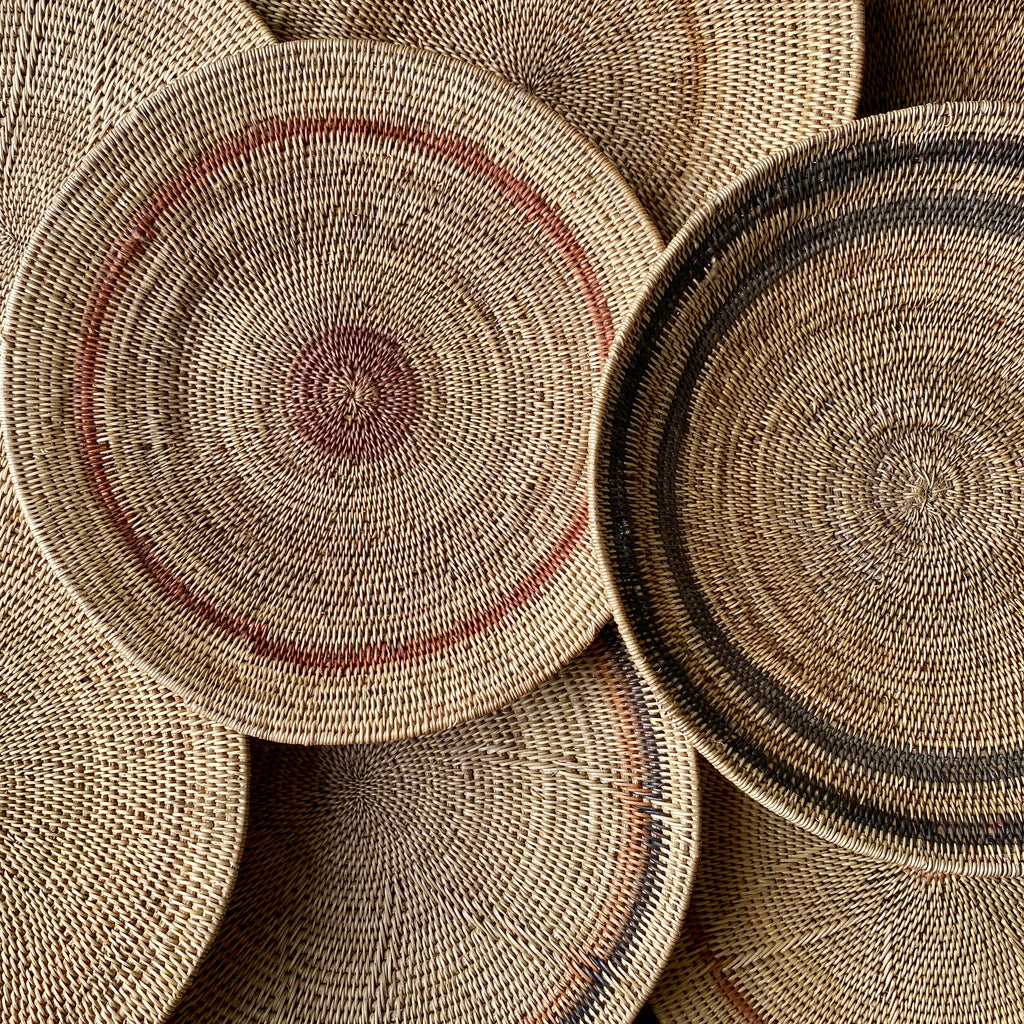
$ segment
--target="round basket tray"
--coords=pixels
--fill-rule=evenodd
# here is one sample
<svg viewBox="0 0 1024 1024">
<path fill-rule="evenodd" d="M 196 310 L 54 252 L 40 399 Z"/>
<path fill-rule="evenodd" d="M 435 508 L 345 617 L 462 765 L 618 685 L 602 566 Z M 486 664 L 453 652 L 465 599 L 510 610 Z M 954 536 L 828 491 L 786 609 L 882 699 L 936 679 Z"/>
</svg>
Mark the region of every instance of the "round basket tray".
<svg viewBox="0 0 1024 1024">
<path fill-rule="evenodd" d="M 669 248 L 623 331 L 597 410 L 592 495 L 604 570 L 627 641 L 645 671 L 672 691 L 700 750 L 726 775 L 767 806 L 838 843 L 919 866 L 1001 874 L 1024 870 L 1024 546 L 1024 357 L 1020 269 L 1024 256 L 1024 115 L 1012 108 L 965 106 L 900 111 L 824 134 L 763 163 L 725 192 Z"/>
<path fill-rule="evenodd" d="M 248 753 L 245 739 L 191 715 L 178 698 L 135 672 L 98 634 L 44 562 L 19 511 L 6 467 L 0 464 L 0 703 L 3 721 L 0 748 L 0 1016 L 4 1021 L 91 1024 L 100 1021 L 160 1022 L 167 1017 L 214 936 L 232 888 L 245 830 Z"/>
<path fill-rule="evenodd" d="M 392 744 L 307 748 L 254 743 L 251 824 L 239 878 L 221 934 L 174 1020 L 174 1024 L 325 1024 L 374 1019 L 397 1024 L 504 1024 L 517 1021 L 630 1023 L 672 949 L 684 914 L 695 864 L 697 773 L 695 755 L 609 629 L 589 651 L 553 680 L 506 709 L 443 733 Z"/>
<path fill-rule="evenodd" d="M 593 395 L 615 329 L 661 248 L 654 229 L 614 167 L 556 114 L 491 74 L 444 57 L 385 44 L 331 41 L 270 47 L 219 63 L 163 90 L 99 145 L 49 213 L 15 285 L 4 325 L 6 445 L 28 519 L 59 574 L 124 652 L 210 717 L 256 737 L 302 743 L 384 741 L 447 727 L 516 700 L 585 649 L 609 614 L 587 525 L 586 460 Z"/>
<path fill-rule="evenodd" d="M 493 71 L 555 108 L 615 162 L 667 238 L 680 228 L 703 200 L 760 157 L 815 132 L 841 123 L 854 116 L 859 90 L 862 54 L 862 10 L 858 0 L 718 0 L 713 5 L 692 0 L 645 0 L 594 3 L 571 0 L 506 0 L 498 5 L 469 0 L 256 0 L 254 5 L 281 39 L 328 37 L 380 39 L 439 51 Z"/>
<path fill-rule="evenodd" d="M 981 878 L 929 872 L 865 858 L 818 839 L 762 809 L 702 763 L 701 861 L 687 918 L 676 950 L 649 1003 L 659 1024 L 752 1024 L 776 1020 L 788 1024 L 887 1024 L 894 1020 L 914 1024 L 955 1021 L 959 1024 L 1021 1024 L 1024 1020 L 1024 960 L 1020 953 L 1019 909 L 1024 898 L 1024 879 Z"/>
</svg>

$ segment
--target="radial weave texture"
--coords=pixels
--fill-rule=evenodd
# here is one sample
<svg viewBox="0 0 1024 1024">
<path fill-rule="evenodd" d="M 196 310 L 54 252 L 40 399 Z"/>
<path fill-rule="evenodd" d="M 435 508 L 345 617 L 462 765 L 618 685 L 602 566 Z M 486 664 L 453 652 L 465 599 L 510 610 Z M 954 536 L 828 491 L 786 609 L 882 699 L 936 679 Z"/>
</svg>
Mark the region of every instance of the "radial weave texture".
<svg viewBox="0 0 1024 1024">
<path fill-rule="evenodd" d="M 1 306 L 30 237 L 62 183 L 90 150 L 128 111 L 167 82 L 188 71 L 243 50 L 274 42 L 268 30 L 242 0 L 119 0 L 115 3 L 98 3 L 93 0 L 0 0 L 0 302 Z"/>
<path fill-rule="evenodd" d="M 1024 547 L 1024 362 L 1021 269 L 1024 259 L 1024 120 L 1018 110 L 952 106 L 883 116 L 829 133 L 765 162 L 726 192 L 671 247 L 623 332 L 597 413 L 593 499 L 606 576 L 632 650 L 650 675 L 674 693 L 699 747 L 727 775 L 768 806 L 851 848 L 969 872 L 1019 873 L 1024 867 Z"/>
<path fill-rule="evenodd" d="M 979 3 L 974 0 L 865 0 L 865 63 L 861 114 L 874 114 L 922 104 L 950 101 L 987 100 L 1024 103 L 1024 10 L 1019 3 Z"/>
<path fill-rule="evenodd" d="M 1024 880 L 983 878 L 929 872 L 861 857 L 813 836 L 767 812 L 702 763 L 701 861 L 680 942 L 650 1002 L 660 1024 L 885 1024 L 1020 1024 L 1024 1019 L 1024 930 L 1020 917 Z"/>
<path fill-rule="evenodd" d="M 612 166 L 558 116 L 493 76 L 448 58 L 384 44 L 317 42 L 256 50 L 166 89 L 102 143 L 52 211 L 14 288 L 5 327 L 7 440 L 21 495 L 37 535 L 65 580 L 124 650 L 215 719 L 261 738 L 309 743 L 396 739 L 462 722 L 522 696 L 586 648 L 608 613 L 587 523 L 587 438 L 595 383 L 615 330 L 660 249 L 654 228 Z"/>
<path fill-rule="evenodd" d="M 668 238 L 702 202 L 755 160 L 807 135 L 844 122 L 854 115 L 859 90 L 862 52 L 862 12 L 856 0 L 720 0 L 712 5 L 698 0 L 516 0 L 495 5 L 466 0 L 257 0 L 255 6 L 280 38 L 330 37 L 382 39 L 439 51 L 491 70 L 550 104 L 614 160 Z"/>
<path fill-rule="evenodd" d="M 6 467 L 0 466 L 0 915 L 0 1020 L 22 1024 L 95 1024 L 100 1021 L 148 1024 L 164 1020 L 216 931 L 230 892 L 244 835 L 247 757 L 246 740 L 189 714 L 181 700 L 137 674 L 97 633 L 44 562 L 18 509 Z"/>
<path fill-rule="evenodd" d="M 630 1022 L 674 945 L 686 906 L 695 862 L 697 772 L 694 752 L 633 668 L 617 636 L 609 629 L 587 653 L 554 679 L 510 707 L 444 733 L 392 744 L 307 748 L 254 743 L 251 824 L 239 879 L 219 938 L 174 1019 L 177 1024 L 335 1024 L 356 1020 L 446 1024 Z"/>
</svg>

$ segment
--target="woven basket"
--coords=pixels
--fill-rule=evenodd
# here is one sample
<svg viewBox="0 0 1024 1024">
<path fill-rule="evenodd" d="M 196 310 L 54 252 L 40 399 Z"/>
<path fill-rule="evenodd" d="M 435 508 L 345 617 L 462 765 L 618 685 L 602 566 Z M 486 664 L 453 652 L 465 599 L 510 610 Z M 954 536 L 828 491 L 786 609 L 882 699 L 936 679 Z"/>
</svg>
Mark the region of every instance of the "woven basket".
<svg viewBox="0 0 1024 1024">
<path fill-rule="evenodd" d="M 622 332 L 596 413 L 593 497 L 604 570 L 631 648 L 648 674 L 674 693 L 700 750 L 742 788 L 774 810 L 845 846 L 923 867 L 998 874 L 1024 871 L 1024 547 L 1024 348 L 1021 344 L 1024 207 L 1024 115 L 1018 109 L 968 106 L 922 109 L 874 118 L 818 137 L 762 164 L 721 195 L 671 246 Z"/>
<path fill-rule="evenodd" d="M 510 707 L 444 733 L 388 745 L 306 748 L 254 743 L 250 829 L 239 878 L 221 933 L 174 1020 L 178 1024 L 328 1024 L 372 1019 L 399 1024 L 507 1024 L 511 1021 L 544 1021 L 549 1024 L 630 1022 L 677 940 L 695 865 L 697 759 L 679 731 L 665 716 L 653 691 L 639 679 L 616 635 L 609 629 L 589 651 L 553 680 Z"/>
<path fill-rule="evenodd" d="M 248 755 L 245 739 L 189 715 L 180 700 L 137 674 L 100 638 L 43 561 L 17 507 L 7 470 L 0 464 L 0 939 L 0 1021 L 22 1024 L 96 1024 L 103 1021 L 154 1024 L 166 1018 L 215 933 L 233 883 L 244 834 Z"/>
<path fill-rule="evenodd" d="M 93 0 L 4 0 L 0 5 L 0 167 L 0 307 L 7 293 L 24 249 L 59 187 L 95 143 L 134 106 L 170 80 L 214 60 L 273 41 L 267 29 L 246 4 L 238 0 L 121 0 L 116 3 L 98 3 Z"/>
<path fill-rule="evenodd" d="M 438 51 L 489 69 L 545 101 L 583 132 L 619 166 L 666 237 L 670 237 L 705 198 L 757 159 L 807 135 L 844 122 L 854 115 L 859 91 L 862 54 L 862 12 L 859 0 L 723 0 L 711 4 L 690 0 L 653 0 L 581 3 L 576 0 L 520 0 L 491 5 L 470 0 L 259 0 L 254 5 L 281 39 L 328 37 L 381 39 Z"/>
<path fill-rule="evenodd" d="M 1024 1021 L 1024 970 L 1020 910 L 1024 896 L 1024 880 L 968 877 L 921 871 L 858 856 L 812 836 L 759 807 L 702 763 L 701 859 L 688 915 L 677 949 L 650 1002 L 659 1024 L 889 1024 L 895 1020 L 907 1024 L 1019 1024 Z"/>
<path fill-rule="evenodd" d="M 949 101 L 985 100 L 1024 103 L 1024 12 L 1018 3 L 980 3 L 975 0 L 865 0 L 865 63 L 861 114 L 874 114 L 922 104 Z"/>
<path fill-rule="evenodd" d="M 593 394 L 613 333 L 661 248 L 655 230 L 614 168 L 557 115 L 492 75 L 438 55 L 375 43 L 315 42 L 255 50 L 166 88 L 95 150 L 39 230 L 8 305 L 5 387 L 6 437 L 21 496 L 38 537 L 63 578 L 125 652 L 214 719 L 260 738 L 303 743 L 384 741 L 447 727 L 514 701 L 585 649 L 609 614 L 588 530 L 585 465 Z"/>
</svg>

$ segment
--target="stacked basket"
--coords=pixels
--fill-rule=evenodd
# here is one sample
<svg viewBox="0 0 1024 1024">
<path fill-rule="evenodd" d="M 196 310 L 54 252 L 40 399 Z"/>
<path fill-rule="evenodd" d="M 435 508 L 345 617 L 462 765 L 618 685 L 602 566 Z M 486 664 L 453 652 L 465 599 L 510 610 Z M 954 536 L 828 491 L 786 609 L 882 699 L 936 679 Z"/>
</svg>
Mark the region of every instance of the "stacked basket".
<svg viewBox="0 0 1024 1024">
<path fill-rule="evenodd" d="M 203 1 L 0 0 L 2 400 L 0 652 L 0 1022 L 630 1023 L 647 999 L 660 1022 L 1024 1020 L 1024 607 L 1024 306 L 1024 109 L 983 103 L 907 108 L 850 124 L 860 93 L 863 15 L 854 0 L 645 0 L 641 4 L 392 0 Z M 864 107 L 1024 95 L 1020 18 L 999 27 L 971 8 L 947 18 L 980 27 L 970 53 L 926 3 L 901 16 L 914 35 L 870 36 L 898 15 L 869 4 Z"/>
</svg>

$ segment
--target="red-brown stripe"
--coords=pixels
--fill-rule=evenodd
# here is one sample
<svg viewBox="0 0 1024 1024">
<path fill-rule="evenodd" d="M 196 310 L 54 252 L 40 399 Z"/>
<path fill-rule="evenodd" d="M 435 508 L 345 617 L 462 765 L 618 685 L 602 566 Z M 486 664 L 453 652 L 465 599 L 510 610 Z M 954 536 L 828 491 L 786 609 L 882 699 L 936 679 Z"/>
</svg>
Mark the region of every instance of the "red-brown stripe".
<svg viewBox="0 0 1024 1024">
<path fill-rule="evenodd" d="M 599 924 L 595 931 L 598 941 L 591 947 L 567 949 L 563 962 L 565 972 L 561 990 L 541 1004 L 522 1024 L 568 1024 L 568 1015 L 582 992 L 593 991 L 596 983 L 583 966 L 597 967 L 595 962 L 607 960 L 624 932 L 634 904 L 645 897 L 642 884 L 647 861 L 642 848 L 644 809 L 642 802 L 624 787 L 623 800 L 627 808 L 624 835 L 627 841 L 616 850 L 616 884 L 606 892 L 598 917 Z M 597 662 L 608 697 L 615 711 L 622 758 L 617 767 L 640 779 L 647 775 L 644 754 L 638 738 L 641 732 L 640 712 L 623 679 L 606 637 L 602 635 L 597 642 L 597 657 L 587 656 L 592 663 Z"/>
<path fill-rule="evenodd" d="M 270 120 L 255 126 L 212 151 L 156 194 L 106 261 L 83 325 L 83 342 L 76 359 L 74 407 L 79 442 L 92 488 L 123 541 L 173 602 L 226 633 L 247 639 L 257 655 L 304 668 L 337 671 L 394 663 L 435 653 L 492 627 L 525 602 L 538 595 L 587 536 L 587 509 L 585 500 L 574 511 L 569 525 L 549 552 L 512 594 L 488 611 L 456 624 L 448 633 L 401 642 L 368 644 L 352 648 L 310 648 L 272 637 L 267 626 L 238 613 L 219 608 L 210 598 L 196 591 L 160 557 L 152 540 L 136 528 L 135 515 L 121 504 L 106 468 L 108 445 L 98 421 L 95 398 L 103 352 L 102 328 L 125 286 L 126 270 L 151 240 L 157 221 L 187 195 L 208 186 L 216 173 L 258 149 L 300 140 L 304 143 L 329 134 L 377 137 L 450 156 L 494 185 L 523 211 L 528 221 L 539 221 L 586 295 L 601 359 L 606 357 L 615 332 L 599 273 L 582 244 L 533 186 L 493 162 L 480 147 L 459 138 L 408 127 L 347 118 L 318 119 Z"/>
<path fill-rule="evenodd" d="M 699 924 L 695 910 L 692 906 L 686 918 L 685 929 L 689 937 L 691 949 L 699 959 L 709 974 L 722 995 L 737 1012 L 746 1024 L 775 1024 L 774 1020 L 763 1015 L 725 972 L 726 959 L 715 955 L 712 951 L 710 941 Z"/>
</svg>

